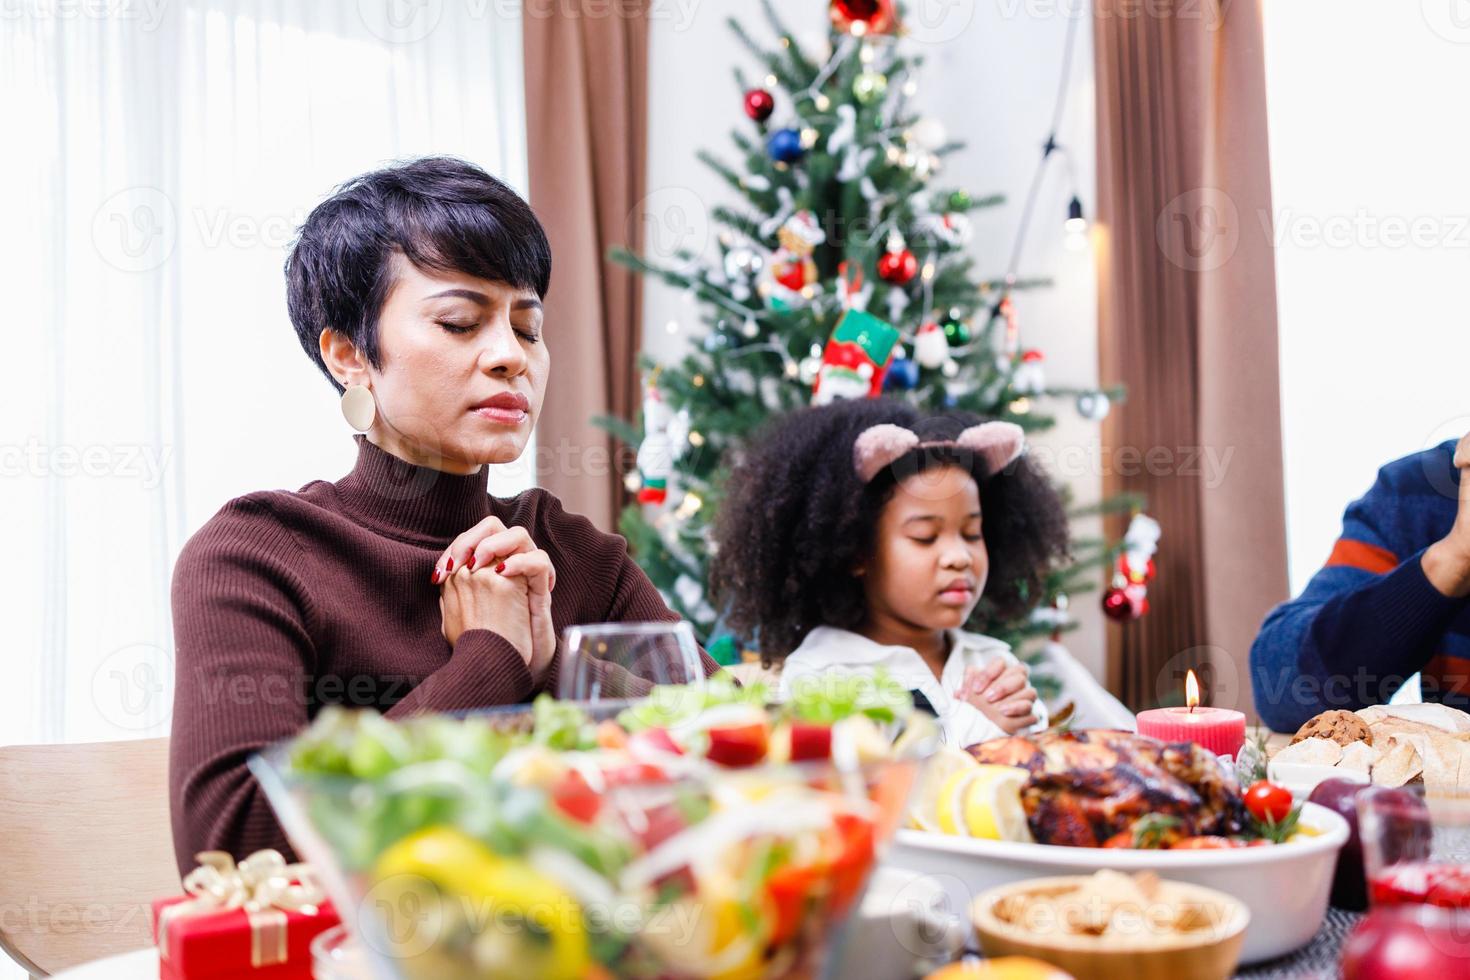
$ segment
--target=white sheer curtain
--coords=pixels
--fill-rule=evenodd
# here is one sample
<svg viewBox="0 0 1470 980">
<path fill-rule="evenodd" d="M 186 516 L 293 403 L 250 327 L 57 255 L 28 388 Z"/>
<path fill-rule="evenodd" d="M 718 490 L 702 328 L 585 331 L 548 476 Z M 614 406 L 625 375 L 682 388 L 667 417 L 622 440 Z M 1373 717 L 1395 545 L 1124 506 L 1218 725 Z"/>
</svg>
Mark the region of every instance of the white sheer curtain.
<svg viewBox="0 0 1470 980">
<path fill-rule="evenodd" d="M 506 5 L 187 0 L 181 3 L 107 4 L 107 16 L 88 16 L 88 5 L 17 4 L 0 22 L 0 124 L 7 137 L 0 173 L 6 197 L 0 253 L 7 349 L 0 361 L 0 588 L 7 631 L 6 684 L 0 691 L 0 743 L 141 737 L 168 732 L 172 681 L 168 589 L 173 560 L 186 537 L 233 495 L 342 476 L 356 455 L 331 388 L 299 348 L 287 318 L 281 267 L 294 227 L 336 183 L 393 159 L 443 152 L 472 160 L 526 192 L 519 18 Z M 491 477 L 495 492 L 513 492 L 530 482 L 524 470 Z"/>
</svg>

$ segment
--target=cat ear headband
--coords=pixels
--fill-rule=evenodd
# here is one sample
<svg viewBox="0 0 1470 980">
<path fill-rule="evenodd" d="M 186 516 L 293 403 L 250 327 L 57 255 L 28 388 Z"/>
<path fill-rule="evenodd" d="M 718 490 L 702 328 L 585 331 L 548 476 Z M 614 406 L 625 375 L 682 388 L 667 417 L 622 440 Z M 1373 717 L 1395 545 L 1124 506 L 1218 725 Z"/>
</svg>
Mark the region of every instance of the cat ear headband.
<svg viewBox="0 0 1470 980">
<path fill-rule="evenodd" d="M 1006 422 L 987 422 L 963 430 L 954 440 L 921 442 L 916 433 L 897 425 L 886 423 L 872 426 L 862 432 L 854 444 L 853 456 L 855 471 L 865 485 L 884 469 L 915 449 L 947 447 L 965 449 L 982 457 L 988 474 L 998 473 L 1024 452 L 1024 431 L 1017 424 Z"/>
</svg>

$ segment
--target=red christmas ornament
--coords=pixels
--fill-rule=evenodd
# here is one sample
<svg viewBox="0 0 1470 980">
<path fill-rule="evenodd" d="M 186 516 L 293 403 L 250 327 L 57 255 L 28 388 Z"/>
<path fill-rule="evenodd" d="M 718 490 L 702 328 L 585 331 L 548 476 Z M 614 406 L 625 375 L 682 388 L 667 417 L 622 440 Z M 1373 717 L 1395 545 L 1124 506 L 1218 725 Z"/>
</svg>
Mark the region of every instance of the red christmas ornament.
<svg viewBox="0 0 1470 980">
<path fill-rule="evenodd" d="M 1141 618 L 1149 610 L 1145 587 L 1131 583 L 1124 585 L 1115 585 L 1106 591 L 1102 600 L 1102 608 L 1105 615 L 1116 622 L 1127 622 Z"/>
<path fill-rule="evenodd" d="M 894 0 L 832 0 L 830 8 L 831 22 L 840 31 L 857 34 L 886 34 L 894 29 L 897 19 Z"/>
<path fill-rule="evenodd" d="M 896 285 L 904 285 L 912 281 L 918 273 L 918 261 L 915 255 L 905 247 L 895 250 L 890 250 L 877 260 L 877 275 L 886 282 Z"/>
<path fill-rule="evenodd" d="M 744 108 L 747 115 L 753 120 L 764 123 L 772 114 L 775 107 L 775 98 L 770 92 L 763 89 L 753 89 L 745 93 L 744 100 Z"/>
</svg>

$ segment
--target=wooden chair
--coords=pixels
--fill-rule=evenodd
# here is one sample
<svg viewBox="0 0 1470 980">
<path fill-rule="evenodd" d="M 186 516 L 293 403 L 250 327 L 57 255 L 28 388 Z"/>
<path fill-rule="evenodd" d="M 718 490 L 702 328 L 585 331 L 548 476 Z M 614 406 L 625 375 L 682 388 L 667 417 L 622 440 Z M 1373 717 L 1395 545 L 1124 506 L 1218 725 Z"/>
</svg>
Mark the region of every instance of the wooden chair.
<svg viewBox="0 0 1470 980">
<path fill-rule="evenodd" d="M 172 846 L 167 785 L 168 738 L 69 745 L 0 747 L 0 949 L 38 978 L 88 961 L 150 946 L 149 909 L 152 900 L 181 890 Z"/>
</svg>

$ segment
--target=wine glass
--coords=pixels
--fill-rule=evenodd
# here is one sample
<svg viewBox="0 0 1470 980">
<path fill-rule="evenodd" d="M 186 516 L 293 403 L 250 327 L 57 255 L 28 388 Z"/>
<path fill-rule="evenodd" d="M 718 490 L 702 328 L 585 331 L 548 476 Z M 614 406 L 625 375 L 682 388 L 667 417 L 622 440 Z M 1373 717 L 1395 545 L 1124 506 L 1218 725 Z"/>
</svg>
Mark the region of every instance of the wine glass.
<svg viewBox="0 0 1470 980">
<path fill-rule="evenodd" d="M 682 622 L 631 622 L 578 625 L 567 629 L 556 694 L 560 700 L 588 703 L 637 700 L 654 695 L 652 708 L 659 713 L 662 702 L 683 700 L 683 692 L 671 686 L 684 685 L 691 694 L 705 679 L 698 646 L 689 623 Z M 676 704 L 664 705 L 671 718 L 682 714 Z"/>
</svg>

